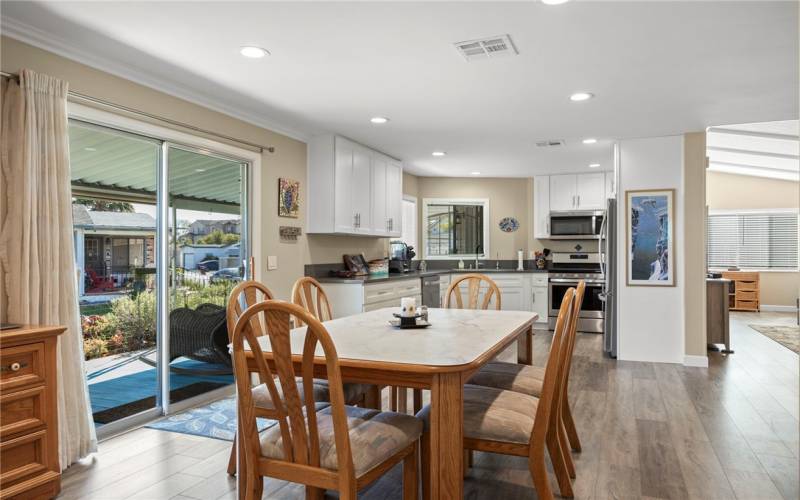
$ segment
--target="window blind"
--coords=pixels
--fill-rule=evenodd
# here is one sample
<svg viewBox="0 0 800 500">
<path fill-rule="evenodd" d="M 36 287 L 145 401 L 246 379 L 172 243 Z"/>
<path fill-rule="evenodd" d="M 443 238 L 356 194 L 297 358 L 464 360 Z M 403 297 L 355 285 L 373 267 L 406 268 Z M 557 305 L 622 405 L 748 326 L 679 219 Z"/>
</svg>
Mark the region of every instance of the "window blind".
<svg viewBox="0 0 800 500">
<path fill-rule="evenodd" d="M 720 268 L 737 267 L 745 269 L 775 269 L 796 270 L 798 266 L 798 213 L 729 213 L 724 214 L 709 214 L 708 225 L 707 255 L 709 268 Z"/>
</svg>

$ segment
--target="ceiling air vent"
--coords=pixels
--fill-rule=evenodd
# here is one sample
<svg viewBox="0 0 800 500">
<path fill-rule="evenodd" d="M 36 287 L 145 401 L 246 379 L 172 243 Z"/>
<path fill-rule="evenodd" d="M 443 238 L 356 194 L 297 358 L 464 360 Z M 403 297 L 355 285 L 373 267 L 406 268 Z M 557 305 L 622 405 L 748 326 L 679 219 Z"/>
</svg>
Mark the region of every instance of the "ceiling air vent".
<svg viewBox="0 0 800 500">
<path fill-rule="evenodd" d="M 565 145 L 565 141 L 561 139 L 553 139 L 549 140 L 537 141 L 536 144 L 537 147 L 554 147 L 563 146 Z"/>
<path fill-rule="evenodd" d="M 499 35 L 482 39 L 459 42 L 453 44 L 456 48 L 467 61 L 502 57 L 519 54 L 518 53 L 509 35 Z"/>
</svg>

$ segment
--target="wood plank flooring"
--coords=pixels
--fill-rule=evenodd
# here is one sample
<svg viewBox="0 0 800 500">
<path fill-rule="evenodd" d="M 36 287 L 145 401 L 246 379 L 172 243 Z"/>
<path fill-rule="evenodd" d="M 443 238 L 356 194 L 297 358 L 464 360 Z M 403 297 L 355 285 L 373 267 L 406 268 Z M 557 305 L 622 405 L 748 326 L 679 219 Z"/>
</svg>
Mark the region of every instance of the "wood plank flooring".
<svg viewBox="0 0 800 500">
<path fill-rule="evenodd" d="M 600 335 L 580 334 L 573 364 L 570 395 L 584 451 L 575 455 L 577 478 L 573 485 L 576 499 L 641 498 L 684 499 L 798 499 L 798 461 L 799 356 L 746 326 L 750 324 L 794 321 L 791 314 L 763 313 L 736 313 L 732 315 L 732 346 L 736 353 L 727 357 L 711 352 L 709 369 L 691 368 L 675 365 L 615 361 L 602 357 Z M 235 481 L 225 473 L 230 446 L 228 442 L 142 428 L 100 443 L 100 452 L 85 463 L 75 465 L 64 473 L 62 499 L 235 499 Z M 474 466 L 465 479 L 465 498 L 531 499 L 536 497 L 525 460 L 477 452 Z M 360 494 L 365 499 L 402 499 L 401 470 L 397 468 Z M 264 498 L 289 499 L 305 498 L 302 487 L 270 479 L 265 485 Z M 535 364 L 544 364 L 551 336 L 546 332 L 537 332 L 534 341 Z M 515 360 L 513 351 L 503 356 Z"/>
</svg>

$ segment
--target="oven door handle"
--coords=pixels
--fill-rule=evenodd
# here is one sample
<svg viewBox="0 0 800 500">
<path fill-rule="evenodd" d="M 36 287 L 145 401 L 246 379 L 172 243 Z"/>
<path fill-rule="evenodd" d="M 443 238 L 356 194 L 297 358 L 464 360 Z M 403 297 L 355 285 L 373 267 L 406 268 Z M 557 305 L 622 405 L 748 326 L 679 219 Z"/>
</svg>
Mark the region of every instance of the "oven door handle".
<svg viewBox="0 0 800 500">
<path fill-rule="evenodd" d="M 548 281 L 552 283 L 567 284 L 572 284 L 577 285 L 581 280 L 568 279 L 556 278 L 552 278 Z M 606 282 L 602 280 L 582 280 L 588 285 L 598 284 L 601 285 Z"/>
</svg>

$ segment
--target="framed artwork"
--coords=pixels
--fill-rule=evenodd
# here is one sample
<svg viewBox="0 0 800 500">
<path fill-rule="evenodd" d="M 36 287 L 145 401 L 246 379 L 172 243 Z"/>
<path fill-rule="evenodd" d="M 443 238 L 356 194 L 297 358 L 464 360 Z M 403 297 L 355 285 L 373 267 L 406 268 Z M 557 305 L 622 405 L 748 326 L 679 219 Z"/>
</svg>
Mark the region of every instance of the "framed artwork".
<svg viewBox="0 0 800 500">
<path fill-rule="evenodd" d="M 675 286 L 674 217 L 674 189 L 626 191 L 626 224 L 627 286 Z"/>
<path fill-rule="evenodd" d="M 283 217 L 298 218 L 299 214 L 299 181 L 283 178 L 279 178 L 279 216 Z"/>
</svg>

